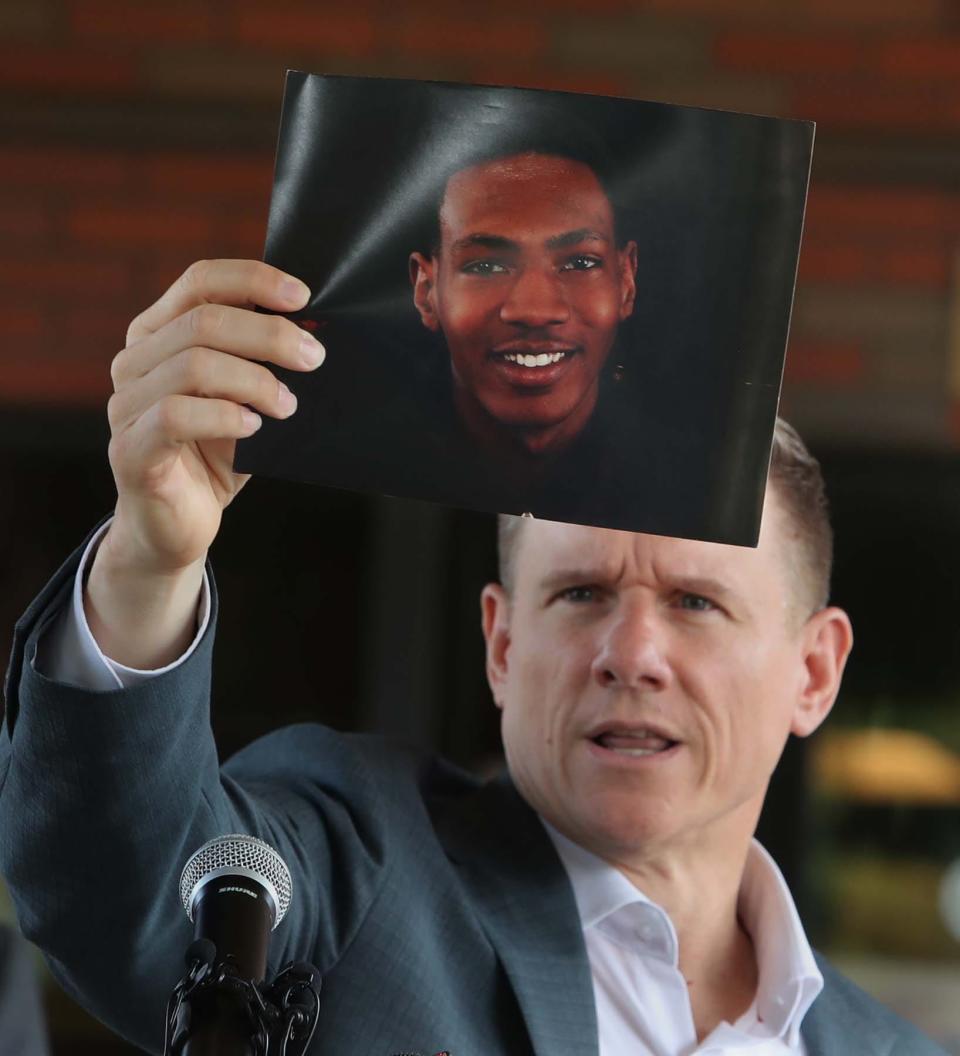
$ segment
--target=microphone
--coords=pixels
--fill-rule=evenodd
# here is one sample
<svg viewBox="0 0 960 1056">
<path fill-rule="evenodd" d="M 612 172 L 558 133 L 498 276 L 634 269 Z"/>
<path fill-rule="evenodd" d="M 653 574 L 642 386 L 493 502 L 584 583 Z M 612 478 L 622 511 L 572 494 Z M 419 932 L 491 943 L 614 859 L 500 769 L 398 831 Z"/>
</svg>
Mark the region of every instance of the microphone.
<svg viewBox="0 0 960 1056">
<path fill-rule="evenodd" d="M 214 838 L 199 848 L 186 863 L 180 879 L 180 897 L 189 918 L 194 924 L 195 939 L 210 939 L 215 944 L 219 960 L 230 959 L 242 977 L 259 984 L 265 977 L 269 936 L 286 914 L 291 901 L 292 885 L 289 870 L 280 855 L 265 842 L 249 835 L 232 834 Z"/>
<path fill-rule="evenodd" d="M 198 849 L 186 863 L 180 879 L 180 899 L 194 927 L 193 959 L 215 965 L 227 978 L 228 986 L 201 998 L 199 994 L 191 1016 L 190 1036 L 183 1051 L 191 1056 L 251 1053 L 259 1048 L 250 1035 L 256 1032 L 246 1001 L 252 987 L 263 983 L 266 972 L 269 937 L 289 909 L 292 891 L 290 872 L 280 855 L 269 844 L 249 835 L 233 834 L 215 838 Z"/>
</svg>

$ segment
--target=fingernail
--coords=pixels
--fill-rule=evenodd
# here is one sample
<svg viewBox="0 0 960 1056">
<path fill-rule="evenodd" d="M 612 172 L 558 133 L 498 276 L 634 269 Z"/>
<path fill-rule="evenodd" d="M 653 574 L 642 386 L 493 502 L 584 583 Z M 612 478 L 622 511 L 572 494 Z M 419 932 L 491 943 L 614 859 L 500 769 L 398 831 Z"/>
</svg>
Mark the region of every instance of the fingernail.
<svg viewBox="0 0 960 1056">
<path fill-rule="evenodd" d="M 278 381 L 280 407 L 284 417 L 287 417 L 293 414 L 297 407 L 297 398 L 287 386 L 282 381 Z"/>
<path fill-rule="evenodd" d="M 310 296 L 310 290 L 304 283 L 297 279 L 292 277 L 288 277 L 281 282 L 281 296 L 294 307 L 301 307 L 306 303 Z"/>
<path fill-rule="evenodd" d="M 245 407 L 241 407 L 241 416 L 244 428 L 247 430 L 249 435 L 257 431 L 262 426 L 262 419 L 260 415 Z"/>
<path fill-rule="evenodd" d="M 325 358 L 325 348 L 313 335 L 303 330 L 300 341 L 300 351 L 303 365 L 311 369 L 319 367 Z"/>
</svg>

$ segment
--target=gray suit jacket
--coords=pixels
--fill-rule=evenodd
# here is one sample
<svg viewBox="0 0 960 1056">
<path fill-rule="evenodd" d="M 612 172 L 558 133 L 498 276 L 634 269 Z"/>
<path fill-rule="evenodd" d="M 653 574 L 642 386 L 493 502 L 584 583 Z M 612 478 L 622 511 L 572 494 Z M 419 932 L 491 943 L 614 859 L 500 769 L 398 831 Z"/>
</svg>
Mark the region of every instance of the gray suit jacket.
<svg viewBox="0 0 960 1056">
<path fill-rule="evenodd" d="M 320 1024 L 311 1053 L 375 1056 L 449 1049 L 457 1056 L 597 1056 L 597 1027 L 589 966 L 570 883 L 540 822 L 506 778 L 483 785 L 443 762 L 363 736 L 344 736 L 313 724 L 283 729 L 246 748 L 220 769 L 208 719 L 212 629 L 187 663 L 131 690 L 95 694 L 45 679 L 31 665 L 38 637 L 67 598 L 77 561 L 74 554 L 18 624 L 7 686 L 7 713 L 0 745 L 0 858 L 25 933 L 44 950 L 63 985 L 105 1022 L 147 1048 L 161 1048 L 164 1001 L 180 974 L 191 931 L 177 899 L 177 880 L 185 859 L 207 839 L 234 830 L 256 834 L 277 848 L 293 872 L 294 902 L 273 938 L 271 972 L 290 959 L 311 960 L 325 973 Z M 803 1031 L 811 1056 L 924 1056 L 942 1051 L 823 964 L 828 984 L 805 1018 Z"/>
<path fill-rule="evenodd" d="M 0 1055 L 5 1056 L 47 1056 L 48 1050 L 38 983 L 27 945 L 9 928 L 0 925 Z"/>
</svg>

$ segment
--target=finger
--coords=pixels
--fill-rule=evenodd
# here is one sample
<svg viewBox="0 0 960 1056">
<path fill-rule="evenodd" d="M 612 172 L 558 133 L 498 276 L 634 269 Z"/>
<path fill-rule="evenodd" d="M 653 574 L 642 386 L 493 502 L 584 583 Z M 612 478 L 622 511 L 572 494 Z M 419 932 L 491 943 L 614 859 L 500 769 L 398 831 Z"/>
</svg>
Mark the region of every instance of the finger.
<svg viewBox="0 0 960 1056">
<path fill-rule="evenodd" d="M 191 347 L 205 347 L 246 359 L 255 359 L 298 370 L 313 370 L 322 362 L 325 355 L 324 347 L 310 333 L 283 317 L 258 314 L 245 309 L 210 303 L 195 307 L 164 325 L 161 329 L 124 349 L 115 358 L 110 369 L 116 390 L 132 378 L 142 377 L 164 361 Z"/>
<path fill-rule="evenodd" d="M 236 440 L 253 435 L 262 423 L 261 417 L 248 408 L 226 400 L 213 400 L 181 395 L 171 395 L 156 403 L 127 430 L 112 440 L 113 453 L 127 472 L 137 467 L 149 467 L 172 449 L 191 442 L 217 440 Z"/>
<path fill-rule="evenodd" d="M 141 340 L 192 308 L 205 303 L 225 304 L 240 307 L 259 306 L 278 311 L 293 311 L 303 307 L 310 296 L 309 289 L 298 279 L 264 262 L 251 260 L 204 260 L 192 264 L 157 301 L 134 319 L 128 329 L 127 344 Z"/>
<path fill-rule="evenodd" d="M 113 432 L 124 429 L 134 420 L 147 413 L 152 407 L 168 397 L 180 395 L 227 401 L 252 407 L 275 418 L 288 418 L 296 409 L 296 397 L 268 368 L 210 348 L 191 347 L 157 365 L 152 371 L 123 385 L 108 402 L 108 415 Z"/>
</svg>

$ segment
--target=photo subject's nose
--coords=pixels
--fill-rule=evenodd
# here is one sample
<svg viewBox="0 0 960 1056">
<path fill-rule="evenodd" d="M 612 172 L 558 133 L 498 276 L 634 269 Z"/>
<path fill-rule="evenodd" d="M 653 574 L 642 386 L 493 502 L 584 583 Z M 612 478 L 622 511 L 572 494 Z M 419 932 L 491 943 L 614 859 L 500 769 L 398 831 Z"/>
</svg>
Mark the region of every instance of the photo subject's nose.
<svg viewBox="0 0 960 1056">
<path fill-rule="evenodd" d="M 558 278 L 550 272 L 538 269 L 525 269 L 520 271 L 501 307 L 501 317 L 503 322 L 530 327 L 554 325 L 566 321 L 569 316 L 569 310 Z"/>
</svg>

